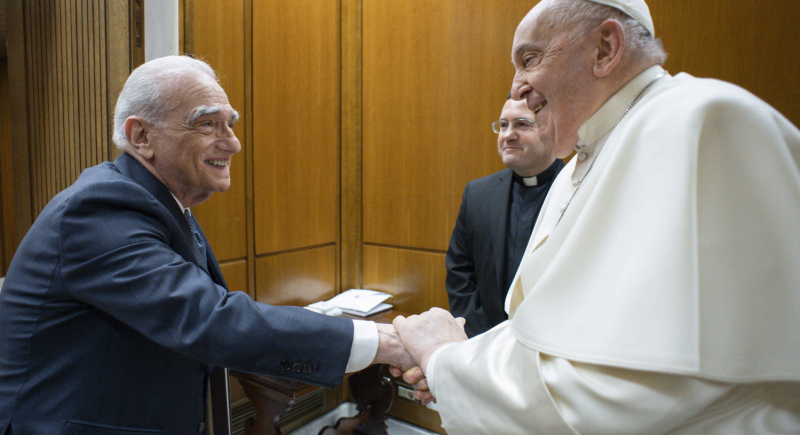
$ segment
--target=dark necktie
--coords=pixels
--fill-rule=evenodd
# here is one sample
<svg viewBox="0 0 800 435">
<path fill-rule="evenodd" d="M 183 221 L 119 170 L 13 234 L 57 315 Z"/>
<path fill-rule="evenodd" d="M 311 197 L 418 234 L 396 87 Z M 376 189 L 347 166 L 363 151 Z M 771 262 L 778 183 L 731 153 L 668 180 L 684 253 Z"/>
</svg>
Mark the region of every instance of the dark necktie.
<svg viewBox="0 0 800 435">
<path fill-rule="evenodd" d="M 204 242 L 198 230 L 193 217 L 190 212 L 189 209 L 185 209 L 184 214 L 187 220 L 193 235 L 200 251 L 203 262 L 206 262 L 206 251 Z"/>
</svg>

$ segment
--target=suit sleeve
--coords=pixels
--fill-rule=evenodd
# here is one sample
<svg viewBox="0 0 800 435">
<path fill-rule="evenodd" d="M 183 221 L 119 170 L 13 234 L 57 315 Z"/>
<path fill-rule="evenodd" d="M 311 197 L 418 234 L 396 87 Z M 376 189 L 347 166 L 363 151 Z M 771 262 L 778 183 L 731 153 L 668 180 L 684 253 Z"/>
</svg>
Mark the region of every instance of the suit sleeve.
<svg viewBox="0 0 800 435">
<path fill-rule="evenodd" d="M 446 257 L 446 265 L 447 271 L 446 282 L 450 311 L 454 317 L 462 317 L 466 319 L 465 331 L 470 338 L 490 328 L 479 295 L 475 273 L 475 265 L 473 247 L 469 234 L 468 211 L 467 213 L 469 184 L 464 191 L 461 206 L 451 238 Z"/>
<path fill-rule="evenodd" d="M 319 315 L 299 307 L 275 307 L 252 301 L 244 292 L 229 292 L 193 263 L 186 260 L 189 245 L 179 225 L 165 207 L 135 183 L 116 181 L 80 191 L 65 204 L 59 228 L 62 281 L 68 295 L 114 318 L 160 345 L 198 361 L 239 370 L 293 378 L 328 387 L 341 383 L 353 341 L 353 324 L 350 320 Z M 299 371 L 286 366 L 301 362 Z"/>
<path fill-rule="evenodd" d="M 540 353 L 519 343 L 506 322 L 478 337 L 442 349 L 428 367 L 429 380 L 444 427 L 449 435 L 483 433 L 565 435 L 589 433 L 601 435 L 652 434 L 668 432 L 695 416 L 734 388 L 735 384 L 711 381 L 685 376 L 640 371 L 580 363 Z"/>
</svg>

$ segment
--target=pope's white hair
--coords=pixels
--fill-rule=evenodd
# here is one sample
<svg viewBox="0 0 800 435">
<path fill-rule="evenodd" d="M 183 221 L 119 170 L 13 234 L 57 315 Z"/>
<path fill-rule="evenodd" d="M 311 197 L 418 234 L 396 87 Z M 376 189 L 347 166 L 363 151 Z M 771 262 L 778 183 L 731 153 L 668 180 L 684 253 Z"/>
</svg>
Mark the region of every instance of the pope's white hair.
<svg viewBox="0 0 800 435">
<path fill-rule="evenodd" d="M 569 34 L 569 38 L 576 38 L 586 34 L 608 19 L 615 19 L 621 23 L 627 37 L 626 48 L 629 52 L 628 56 L 638 60 L 646 60 L 654 64 L 663 65 L 667 58 L 667 54 L 660 40 L 653 37 L 645 27 L 633 18 L 618 9 L 602 4 L 586 0 L 551 0 L 547 8 L 555 26 L 564 25 L 573 27 Z"/>
<path fill-rule="evenodd" d="M 125 132 L 125 120 L 131 116 L 138 116 L 159 128 L 167 114 L 177 103 L 177 99 L 172 97 L 169 86 L 174 84 L 172 79 L 206 74 L 218 82 L 218 77 L 214 70 L 204 61 L 188 56 L 176 56 L 162 57 L 146 62 L 134 70 L 127 80 L 118 98 L 114 112 L 114 126 L 113 141 L 122 151 L 130 143 Z"/>
</svg>

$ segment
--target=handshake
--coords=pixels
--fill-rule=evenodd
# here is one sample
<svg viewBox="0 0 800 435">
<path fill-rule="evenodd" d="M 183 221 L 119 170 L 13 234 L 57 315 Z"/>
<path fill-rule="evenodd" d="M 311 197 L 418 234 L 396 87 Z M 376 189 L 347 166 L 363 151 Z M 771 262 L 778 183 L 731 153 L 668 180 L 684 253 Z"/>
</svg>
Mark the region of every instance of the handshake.
<svg viewBox="0 0 800 435">
<path fill-rule="evenodd" d="M 425 375 L 429 359 L 437 349 L 445 345 L 462 341 L 468 338 L 464 330 L 465 319 L 461 318 L 454 318 L 448 311 L 438 308 L 434 308 L 420 315 L 413 315 L 407 318 L 399 316 L 394 319 L 392 325 L 386 324 L 377 324 L 379 335 L 379 344 L 377 353 L 373 363 L 389 364 L 391 374 L 396 377 L 402 375 L 404 380 L 415 388 L 414 396 L 425 404 L 435 399 L 429 389 Z"/>
</svg>

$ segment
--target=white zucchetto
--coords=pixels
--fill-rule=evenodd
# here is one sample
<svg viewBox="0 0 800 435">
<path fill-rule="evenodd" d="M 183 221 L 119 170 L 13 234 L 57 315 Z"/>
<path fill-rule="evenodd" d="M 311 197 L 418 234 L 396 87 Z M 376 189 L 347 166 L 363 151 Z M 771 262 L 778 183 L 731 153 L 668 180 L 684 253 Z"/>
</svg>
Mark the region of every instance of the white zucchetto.
<svg viewBox="0 0 800 435">
<path fill-rule="evenodd" d="M 642 25 L 650 32 L 651 36 L 655 37 L 654 26 L 648 7 L 644 0 L 588 0 L 596 3 L 606 5 L 612 7 L 621 11 L 633 18 Z"/>
</svg>

